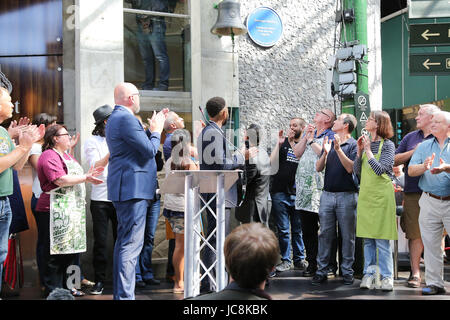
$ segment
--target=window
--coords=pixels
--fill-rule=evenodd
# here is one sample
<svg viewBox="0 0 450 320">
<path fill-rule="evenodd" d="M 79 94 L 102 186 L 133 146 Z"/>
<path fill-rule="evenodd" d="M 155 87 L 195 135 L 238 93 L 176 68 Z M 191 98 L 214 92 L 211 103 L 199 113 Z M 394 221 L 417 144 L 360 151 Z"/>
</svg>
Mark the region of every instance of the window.
<svg viewBox="0 0 450 320">
<path fill-rule="evenodd" d="M 125 81 L 135 84 L 139 90 L 144 90 L 143 97 L 155 94 L 171 97 L 184 95 L 174 95 L 173 92 L 191 92 L 191 59 L 190 55 L 189 0 L 124 0 L 124 54 L 125 58 L 124 73 Z"/>
</svg>

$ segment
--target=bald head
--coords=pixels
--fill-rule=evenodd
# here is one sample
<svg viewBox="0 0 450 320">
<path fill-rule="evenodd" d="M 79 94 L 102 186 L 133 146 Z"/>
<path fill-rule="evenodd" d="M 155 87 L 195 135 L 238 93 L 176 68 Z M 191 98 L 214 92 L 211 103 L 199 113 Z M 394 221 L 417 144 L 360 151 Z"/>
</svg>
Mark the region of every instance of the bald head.
<svg viewBox="0 0 450 320">
<path fill-rule="evenodd" d="M 114 96 L 115 104 L 124 106 L 130 108 L 134 113 L 138 113 L 140 111 L 140 107 L 139 92 L 136 86 L 131 83 L 120 83 L 115 87 L 114 92 Z"/>
</svg>

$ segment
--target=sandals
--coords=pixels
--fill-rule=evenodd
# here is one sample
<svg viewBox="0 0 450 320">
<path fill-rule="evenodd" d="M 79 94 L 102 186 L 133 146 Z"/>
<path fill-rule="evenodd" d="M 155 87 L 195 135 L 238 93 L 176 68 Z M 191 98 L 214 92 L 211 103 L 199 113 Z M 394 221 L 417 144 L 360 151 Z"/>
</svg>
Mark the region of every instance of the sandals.
<svg viewBox="0 0 450 320">
<path fill-rule="evenodd" d="M 70 289 L 72 296 L 76 297 L 80 297 L 85 296 L 85 293 L 82 291 L 80 291 L 74 288 Z"/>
<path fill-rule="evenodd" d="M 173 293 L 176 294 L 180 294 L 184 293 L 184 288 L 173 288 Z"/>
<path fill-rule="evenodd" d="M 419 277 L 415 276 L 410 276 L 408 280 L 407 281 L 407 286 L 411 288 L 419 288 L 421 283 L 421 279 Z"/>
</svg>

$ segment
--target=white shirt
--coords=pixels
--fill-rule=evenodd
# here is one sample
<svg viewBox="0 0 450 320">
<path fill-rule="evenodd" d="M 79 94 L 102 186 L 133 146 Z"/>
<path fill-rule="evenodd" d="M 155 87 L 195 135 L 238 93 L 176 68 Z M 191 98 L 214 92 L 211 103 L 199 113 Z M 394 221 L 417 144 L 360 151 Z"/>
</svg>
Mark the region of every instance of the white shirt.
<svg viewBox="0 0 450 320">
<path fill-rule="evenodd" d="M 174 194 L 166 193 L 164 196 L 164 208 L 170 210 L 180 212 L 184 212 L 185 210 L 184 204 L 185 206 L 184 194 L 182 193 L 178 193 Z M 171 171 L 171 168 L 172 158 L 171 156 L 164 164 L 165 175 L 166 179 L 167 177 Z"/>
<path fill-rule="evenodd" d="M 32 192 L 37 200 L 40 196 L 42 192 L 42 190 L 40 186 L 40 182 L 38 178 L 36 170 L 32 167 L 32 175 L 33 179 L 32 188 Z M 42 145 L 37 143 L 33 143 L 29 156 L 34 155 L 38 155 L 39 157 L 42 153 Z"/>
<path fill-rule="evenodd" d="M 105 137 L 97 136 L 92 136 L 84 143 L 84 150 L 85 158 L 89 166 L 89 167 L 94 166 L 96 162 L 106 156 L 109 152 Z M 103 180 L 104 182 L 100 184 L 96 185 L 92 185 L 91 200 L 98 201 L 105 201 L 109 202 L 107 194 L 107 179 L 108 165 L 106 165 L 104 170 L 101 175 L 97 176 L 97 178 Z"/>
</svg>

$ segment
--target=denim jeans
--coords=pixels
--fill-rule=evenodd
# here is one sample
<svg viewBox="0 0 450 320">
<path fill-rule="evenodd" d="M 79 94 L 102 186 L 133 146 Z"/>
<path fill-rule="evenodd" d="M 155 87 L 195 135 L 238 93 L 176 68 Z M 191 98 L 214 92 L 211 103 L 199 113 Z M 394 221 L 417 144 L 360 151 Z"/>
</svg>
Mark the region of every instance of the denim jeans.
<svg viewBox="0 0 450 320">
<path fill-rule="evenodd" d="M 169 83 L 170 67 L 165 40 L 166 24 L 164 21 L 152 19 L 152 31 L 147 34 L 143 32 L 140 24 L 138 22 L 138 29 L 137 36 L 140 53 L 144 62 L 145 72 L 145 81 L 142 87 L 145 90 L 153 89 L 155 86 L 155 57 L 159 64 L 159 69 L 160 73 L 159 78 L 159 88 L 163 88 L 167 89 Z"/>
<path fill-rule="evenodd" d="M 374 239 L 364 238 L 364 275 L 368 273 L 375 273 L 375 269 L 368 272 L 368 266 L 374 266 L 378 265 L 380 274 L 382 279 L 386 277 L 393 278 L 393 259 L 392 252 L 390 244 L 390 240 L 378 239 Z M 377 248 L 378 250 L 378 264 L 377 261 Z"/>
<path fill-rule="evenodd" d="M 271 193 L 272 205 L 271 214 L 274 215 L 275 222 L 278 230 L 278 237 L 281 257 L 282 261 L 291 261 L 290 255 L 291 251 L 291 243 L 292 245 L 293 257 L 294 263 L 298 262 L 305 259 L 305 251 L 302 234 L 302 227 L 300 213 L 295 208 L 295 197 L 283 192 Z"/>
<path fill-rule="evenodd" d="M 152 267 L 152 253 L 154 242 L 154 238 L 160 212 L 160 199 L 153 201 L 152 200 L 147 210 L 146 220 L 145 227 L 144 242 L 138 261 L 136 265 L 136 281 L 142 281 L 149 280 L 154 278 Z"/>
<path fill-rule="evenodd" d="M 106 273 L 108 262 L 107 253 L 107 243 L 109 224 L 111 220 L 114 243 L 117 237 L 117 217 L 115 209 L 112 202 L 100 201 L 91 200 L 90 206 L 91 216 L 92 214 L 94 240 L 93 257 L 94 276 L 95 282 L 104 282 L 106 278 Z"/>
<path fill-rule="evenodd" d="M 354 260 L 355 241 L 356 229 L 356 215 L 357 193 L 353 192 L 331 192 L 323 191 L 321 196 L 319 212 L 320 230 L 318 238 L 318 249 L 317 264 L 318 268 L 317 273 L 323 275 L 327 274 L 330 261 L 333 240 L 337 238 L 336 229 L 336 222 L 337 220 L 342 240 L 341 247 L 342 252 L 341 269 L 342 275 L 353 275 L 353 271 L 352 267 Z"/>
<path fill-rule="evenodd" d="M 9 200 L 6 196 L 5 198 L 0 200 L 0 282 L 3 278 L 3 264 L 7 256 L 8 248 L 9 230 L 12 218 L 12 212 L 10 206 Z M 0 286 L 0 293 L 1 291 L 1 284 Z"/>
</svg>

